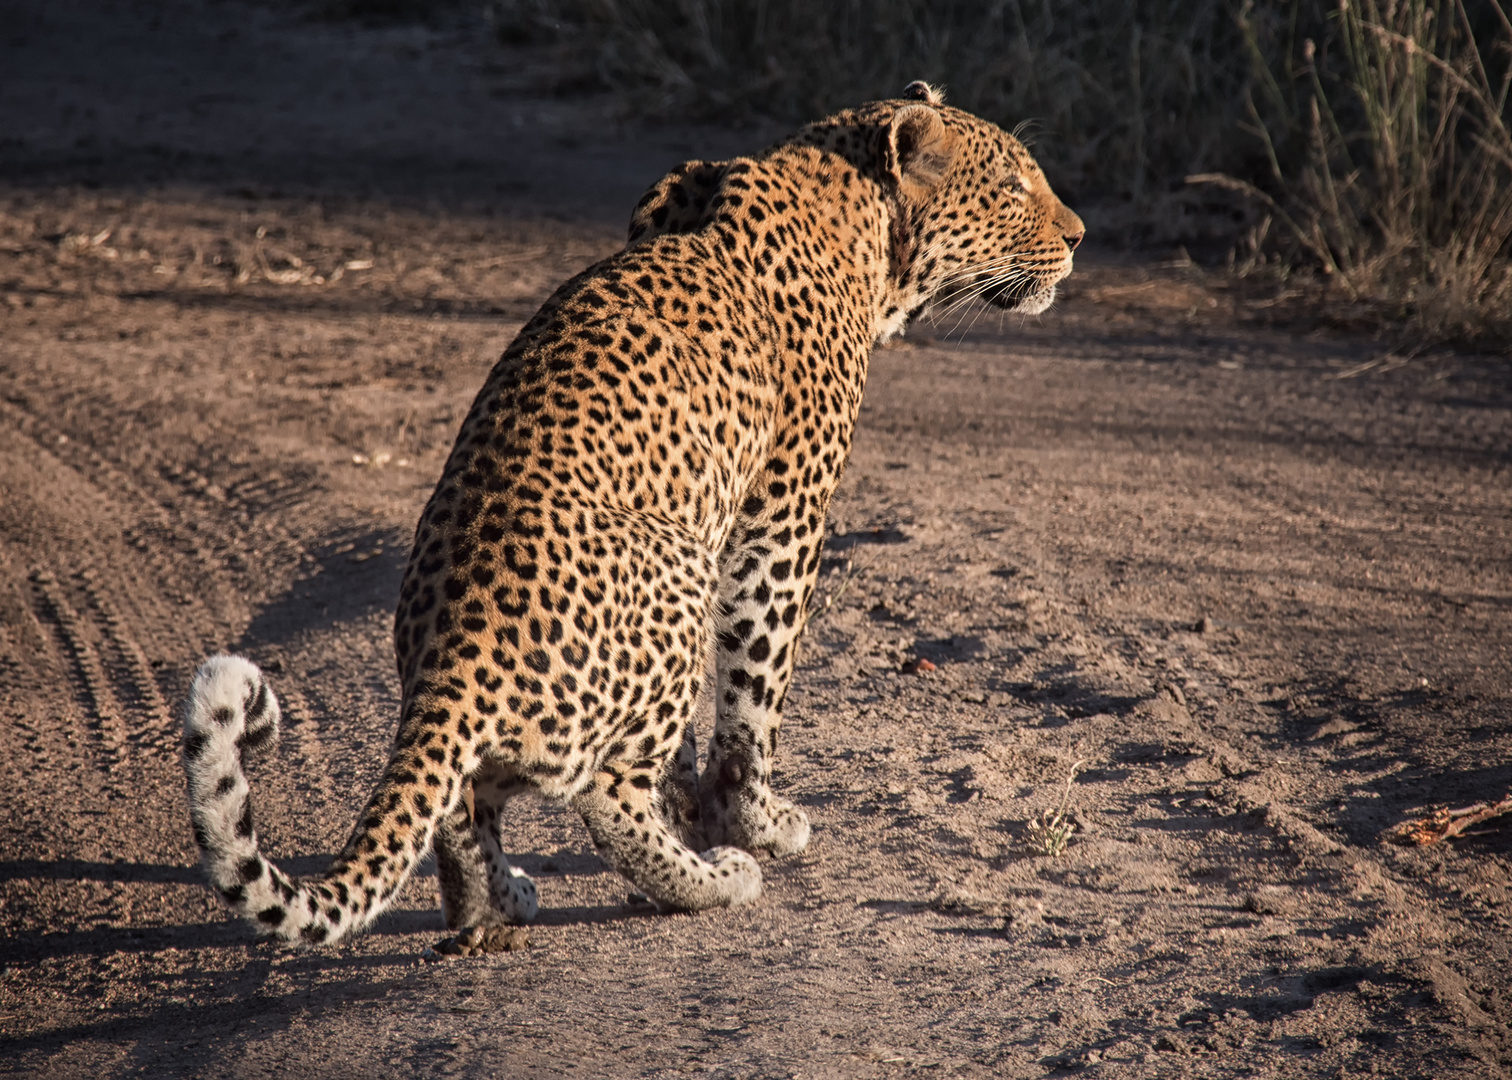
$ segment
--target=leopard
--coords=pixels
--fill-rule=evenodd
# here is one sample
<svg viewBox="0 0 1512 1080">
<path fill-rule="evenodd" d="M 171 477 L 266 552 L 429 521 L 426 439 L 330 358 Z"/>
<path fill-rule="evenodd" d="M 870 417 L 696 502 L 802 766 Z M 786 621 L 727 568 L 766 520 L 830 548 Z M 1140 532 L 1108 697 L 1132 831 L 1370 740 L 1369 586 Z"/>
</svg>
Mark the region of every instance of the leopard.
<svg viewBox="0 0 1512 1080">
<path fill-rule="evenodd" d="M 416 528 L 396 607 L 393 648 L 402 696 L 390 757 L 344 845 L 323 874 L 293 878 L 262 853 L 247 770 L 276 740 L 281 707 L 262 671 L 243 655 L 213 655 L 196 671 L 185 703 L 183 753 L 193 834 L 211 885 L 224 903 L 265 935 L 297 945 L 333 944 L 372 924 L 427 855 L 434 855 L 443 921 L 454 931 L 528 923 L 539 914 L 537 885 L 506 853 L 506 803 L 528 792 L 577 811 L 602 858 L 663 912 L 750 905 L 763 893 L 761 861 L 804 852 L 812 831 L 806 811 L 772 789 L 779 730 L 818 573 L 827 511 L 849 457 L 872 353 L 934 304 L 972 300 L 1029 316 L 1049 309 L 1085 231 L 1019 139 L 916 81 L 899 96 L 834 113 L 748 157 L 683 163 L 654 184 L 634 209 L 625 247 L 563 283 L 521 329 L 479 389 Z M 701 696 L 712 696 L 716 717 L 701 770 L 694 724 Z"/>
</svg>

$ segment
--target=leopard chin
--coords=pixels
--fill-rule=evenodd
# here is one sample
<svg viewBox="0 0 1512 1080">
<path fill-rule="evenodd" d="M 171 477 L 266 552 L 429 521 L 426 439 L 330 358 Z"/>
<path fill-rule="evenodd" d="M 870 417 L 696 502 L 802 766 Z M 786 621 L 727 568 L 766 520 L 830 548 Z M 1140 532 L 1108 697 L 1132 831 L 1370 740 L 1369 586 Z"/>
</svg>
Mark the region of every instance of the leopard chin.
<svg viewBox="0 0 1512 1080">
<path fill-rule="evenodd" d="M 1006 311 L 1027 315 L 1038 315 L 1048 310 L 1054 303 L 1057 292 L 1057 285 L 1052 283 L 1027 292 L 1021 288 L 1006 288 L 984 297 L 988 304 Z"/>
<path fill-rule="evenodd" d="M 1020 313 L 1028 315 L 1037 315 L 1043 313 L 1051 307 L 1056 299 L 1057 289 L 1056 285 L 1051 285 L 1023 299 L 1014 310 Z"/>
</svg>

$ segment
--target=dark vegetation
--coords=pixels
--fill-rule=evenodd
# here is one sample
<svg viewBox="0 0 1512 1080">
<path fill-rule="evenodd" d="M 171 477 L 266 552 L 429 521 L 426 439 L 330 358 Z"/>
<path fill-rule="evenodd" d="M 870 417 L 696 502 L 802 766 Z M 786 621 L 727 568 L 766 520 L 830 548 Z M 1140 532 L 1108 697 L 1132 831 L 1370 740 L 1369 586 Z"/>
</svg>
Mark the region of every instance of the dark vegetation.
<svg viewBox="0 0 1512 1080">
<path fill-rule="evenodd" d="M 920 76 L 945 86 L 952 102 L 1011 127 L 1020 125 L 1057 187 L 1076 203 L 1098 202 L 1113 230 L 1129 241 L 1182 243 L 1245 274 L 1265 274 L 1337 300 L 1361 317 L 1404 327 L 1419 344 L 1447 341 L 1501 350 L 1512 340 L 1512 124 L 1509 120 L 1512 26 L 1507 0 L 1136 0 L 1091 0 L 1076 5 L 1020 0 L 494 0 L 489 9 L 501 40 L 556 48 L 562 89 L 593 86 L 617 90 L 642 115 L 799 121 L 894 90 Z"/>
</svg>

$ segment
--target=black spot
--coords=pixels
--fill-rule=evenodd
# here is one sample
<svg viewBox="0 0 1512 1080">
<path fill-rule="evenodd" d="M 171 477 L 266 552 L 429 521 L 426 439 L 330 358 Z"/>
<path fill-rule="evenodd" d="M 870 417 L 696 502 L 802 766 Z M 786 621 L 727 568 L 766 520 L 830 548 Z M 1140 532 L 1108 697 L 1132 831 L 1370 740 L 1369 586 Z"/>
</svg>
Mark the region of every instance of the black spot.
<svg viewBox="0 0 1512 1080">
<path fill-rule="evenodd" d="M 262 859 L 256 854 L 238 863 L 238 872 L 243 882 L 249 883 L 259 880 L 264 872 L 264 865 Z"/>
<path fill-rule="evenodd" d="M 221 706 L 212 711 L 212 718 L 214 722 L 221 726 L 225 726 L 231 723 L 234 719 L 235 714 L 229 707 Z"/>
<path fill-rule="evenodd" d="M 283 922 L 286 916 L 285 908 L 278 905 L 273 905 L 261 911 L 256 915 L 259 921 L 270 926 L 278 926 Z"/>
<path fill-rule="evenodd" d="M 253 821 L 250 800 L 245 800 L 235 828 L 235 833 L 238 837 L 247 838 L 253 834 Z"/>
<path fill-rule="evenodd" d="M 266 724 L 257 728 L 247 728 L 236 742 L 238 749 L 244 754 L 249 751 L 259 750 L 273 739 L 275 732 L 273 725 Z"/>
<path fill-rule="evenodd" d="M 244 707 L 248 727 L 254 726 L 263 719 L 269 703 L 269 694 L 266 684 L 260 681 L 255 691 L 248 699 Z"/>
<path fill-rule="evenodd" d="M 203 754 L 208 742 L 207 736 L 201 732 L 195 732 L 187 737 L 185 741 L 185 755 L 190 760 L 196 760 Z"/>
</svg>

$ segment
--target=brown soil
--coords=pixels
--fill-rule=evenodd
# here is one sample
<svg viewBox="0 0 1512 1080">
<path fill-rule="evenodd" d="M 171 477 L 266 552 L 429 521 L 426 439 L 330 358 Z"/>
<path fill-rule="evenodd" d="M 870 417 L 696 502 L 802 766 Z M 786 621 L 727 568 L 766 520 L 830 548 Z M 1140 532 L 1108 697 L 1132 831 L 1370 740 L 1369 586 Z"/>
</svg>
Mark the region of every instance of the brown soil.
<svg viewBox="0 0 1512 1080">
<path fill-rule="evenodd" d="M 476 27 L 305 23 L 284 7 L 11 3 L 0 51 L 0 632 L 0 1073 L 31 1076 L 1044 1076 L 1511 1076 L 1512 817 L 1495 818 L 1432 848 L 1402 849 L 1382 834 L 1433 807 L 1500 799 L 1512 784 L 1512 368 L 1454 354 L 1400 363 L 1379 343 L 1264 325 L 1265 307 L 1190 268 L 1091 252 L 1048 316 L 923 327 L 876 357 L 857 449 L 832 516 L 825 589 L 792 696 L 779 783 L 815 823 L 807 855 L 766 865 L 768 892 L 752 909 L 657 917 L 599 862 L 579 821 L 544 804 L 520 811 L 513 848 L 541 885 L 543 913 L 526 950 L 422 963 L 442 933 L 433 877 L 419 877 L 372 933 L 340 948 L 285 952 L 230 920 L 200 879 L 183 802 L 175 712 L 193 667 L 209 650 L 243 650 L 270 671 L 289 718 L 279 751 L 253 775 L 266 845 L 289 869 L 317 872 L 342 841 L 385 756 L 397 709 L 388 620 L 411 527 L 473 392 L 514 331 L 558 280 L 615 247 L 637 191 L 674 161 L 760 145 L 758 133 L 625 129 L 596 100 L 543 98 L 536 58 L 496 51 Z M 1060 856 L 1037 853 L 1032 820 L 1056 809 L 1074 772 L 1066 807 L 1076 830 Z"/>
</svg>

